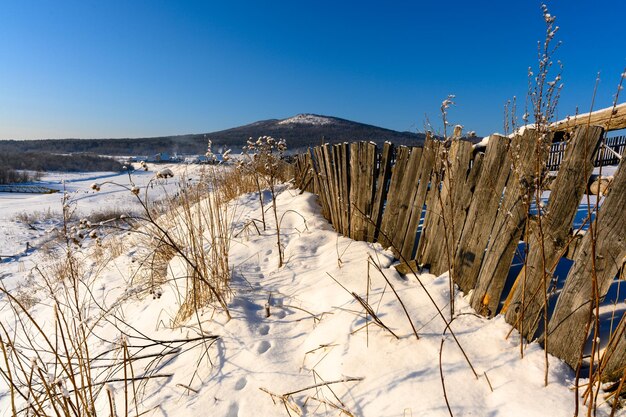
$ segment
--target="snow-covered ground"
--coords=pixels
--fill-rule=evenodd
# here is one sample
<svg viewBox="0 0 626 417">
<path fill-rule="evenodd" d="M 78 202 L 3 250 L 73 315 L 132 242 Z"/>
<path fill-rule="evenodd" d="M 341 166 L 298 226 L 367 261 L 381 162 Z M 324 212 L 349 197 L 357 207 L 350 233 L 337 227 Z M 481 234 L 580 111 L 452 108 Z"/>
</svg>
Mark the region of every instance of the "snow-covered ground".
<svg viewBox="0 0 626 417">
<path fill-rule="evenodd" d="M 168 351 L 162 362 L 136 361 L 134 375 L 143 375 L 148 366 L 155 377 L 147 381 L 138 409 L 153 416 L 338 416 L 450 416 L 445 397 L 454 416 L 572 416 L 575 404 L 574 373 L 558 359 L 550 358 L 549 386 L 544 386 L 544 353 L 537 344 L 530 344 L 520 359 L 519 338 L 500 316 L 489 321 L 475 314 L 462 294 L 455 294 L 455 318 L 447 329 L 450 314 L 448 277 L 425 274 L 402 277 L 393 269 L 393 255 L 376 244 L 354 241 L 336 234 L 321 215 L 314 195 L 284 188 L 277 198 L 286 263 L 279 269 L 275 227 L 268 214 L 268 231 L 258 233 L 246 224 L 260 217 L 257 195 L 244 195 L 232 205 L 234 212 L 233 235 L 229 256 L 232 273 L 229 321 L 219 308 L 207 307 L 182 326 L 170 326 L 180 300 L 178 279 L 186 273 L 179 257 L 170 261 L 169 282 L 161 287 L 160 297 L 144 295 L 134 279 L 143 237 L 124 236 L 115 257 L 101 270 L 95 266 L 95 244 L 86 244 L 78 255 L 94 274 L 90 279 L 91 294 L 108 313 L 105 321 L 94 328 L 91 340 L 92 352 L 103 352 L 120 345 L 121 328 L 129 334 L 125 339 L 131 347 L 147 343 L 145 337 L 161 341 L 190 340 L 201 335 L 219 336 L 214 342 Z M 41 236 L 12 219 L 24 210 L 60 211 L 61 195 L 0 196 L 0 219 L 3 232 L 0 251 L 15 251 Z M 66 177 L 65 185 L 82 213 L 114 206 L 131 208 L 134 197 L 129 191 L 104 185 L 98 194 L 90 190 L 91 182 L 127 182 L 127 178 L 102 173 L 89 178 Z M 1 263 L 0 278 L 8 288 L 30 288 L 30 296 L 41 301 L 32 308 L 31 314 L 44 322 L 51 312 L 44 290 L 30 272 L 33 266 L 51 263 L 46 254 L 36 250 L 23 257 Z M 123 415 L 123 382 L 107 384 L 116 399 L 117 415 Z M 0 416 L 11 415 L 7 386 L 0 383 Z M 0 320 L 9 325 L 15 324 L 5 298 L 0 296 Z M 182 176 L 179 170 L 164 190 L 148 190 L 152 193 L 175 193 Z M 138 173 L 132 177 L 136 184 L 145 187 L 155 172 Z M 103 382 L 124 376 L 120 370 L 99 376 Z M 166 351 L 164 344 L 142 350 L 145 355 Z M 110 415 L 103 391 L 99 404 L 103 415 Z M 609 404 L 600 405 L 597 415 L 610 415 Z M 376 321 L 366 312 L 365 305 L 376 314 Z M 49 183 L 63 179 L 47 177 Z M 400 300 L 410 314 L 408 320 Z"/>
<path fill-rule="evenodd" d="M 108 186 L 102 191 L 97 193 L 90 187 L 94 183 L 114 183 L 127 187 L 132 187 L 131 182 L 143 190 L 142 195 L 147 186 L 151 185 L 152 195 L 156 196 L 175 193 L 181 181 L 189 180 L 182 174 L 188 169 L 197 169 L 192 166 L 172 164 L 174 165 L 149 165 L 149 171 L 138 170 L 133 172 L 131 178 L 125 173 L 105 172 L 63 173 L 51 172 L 45 174 L 37 184 L 61 192 L 50 194 L 9 193 L 0 193 L 0 257 L 22 255 L 26 250 L 27 242 L 29 247 L 38 247 L 50 239 L 50 230 L 60 224 L 63 206 L 64 190 L 68 195 L 74 208 L 76 218 L 112 209 L 131 212 L 141 207 L 136 198 L 125 188 L 117 186 Z M 155 172 L 168 167 L 178 174 L 172 179 L 155 181 Z"/>
</svg>

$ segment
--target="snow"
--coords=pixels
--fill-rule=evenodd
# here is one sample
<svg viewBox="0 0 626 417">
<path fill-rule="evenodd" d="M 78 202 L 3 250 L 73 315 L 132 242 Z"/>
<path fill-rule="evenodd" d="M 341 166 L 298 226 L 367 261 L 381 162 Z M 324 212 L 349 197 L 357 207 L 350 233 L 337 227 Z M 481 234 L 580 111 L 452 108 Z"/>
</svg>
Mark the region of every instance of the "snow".
<svg viewBox="0 0 626 417">
<path fill-rule="evenodd" d="M 280 125 L 297 124 L 316 125 L 326 125 L 334 123 L 330 118 L 325 117 L 311 114 L 299 114 L 299 115 L 286 119 L 282 120 L 277 123 Z"/>
<path fill-rule="evenodd" d="M 259 217 L 258 197 L 250 193 L 233 202 L 233 236 L 229 256 L 232 273 L 229 321 L 220 310 L 207 307 L 181 327 L 171 326 L 180 300 L 180 280 L 186 273 L 183 261 L 177 256 L 169 264 L 169 281 L 152 297 L 132 279 L 142 256 L 142 236 L 109 236 L 105 239 L 120 239 L 120 254 L 90 279 L 91 293 L 109 313 L 95 329 L 90 343 L 95 354 L 120 345 L 120 328 L 135 336 L 141 334 L 160 340 L 191 338 L 200 334 L 220 336 L 213 342 L 173 352 L 154 369 L 157 374 L 170 376 L 148 380 L 139 409 L 155 416 L 288 416 L 281 398 L 285 398 L 293 416 L 298 408 L 307 416 L 341 415 L 332 403 L 357 416 L 448 416 L 439 367 L 440 358 L 447 398 L 454 415 L 525 416 L 572 416 L 574 408 L 573 371 L 558 359 L 550 357 L 549 386 L 543 386 L 544 354 L 539 344 L 529 343 L 522 360 L 519 353 L 520 338 L 500 316 L 491 320 L 475 315 L 462 292 L 455 294 L 455 317 L 450 326 L 476 372 L 476 377 L 447 328 L 449 317 L 449 279 L 446 273 L 438 277 L 428 274 L 401 276 L 395 271 L 392 253 L 375 244 L 354 241 L 336 234 L 321 214 L 315 195 L 282 187 L 277 201 L 285 254 L 285 266 L 279 269 L 274 225 L 268 217 L 268 230 L 259 234 L 243 228 L 251 220 Z M 96 194 L 89 189 L 92 182 L 125 181 L 122 175 L 96 174 L 82 178 L 71 176 L 64 178 L 81 212 L 128 204 L 135 198 L 128 190 L 115 191 L 109 183 Z M 24 245 L 24 226 L 10 219 L 23 210 L 56 210 L 61 194 L 49 196 L 37 194 L 20 200 L 0 196 L 1 228 L 14 234 L 0 242 L 0 253 Z M 0 282 L 9 288 L 30 290 L 33 297 L 44 300 L 49 295 L 29 272 L 34 265 L 47 266 L 51 261 L 38 249 L 18 261 L 1 263 Z M 352 293 L 366 301 L 382 322 L 399 338 L 374 323 Z M 0 383 L 0 416 L 11 415 L 6 385 Z M 123 403 L 124 383 L 114 382 L 105 385 L 116 396 L 119 414 Z M 95 244 L 87 244 L 77 255 L 93 269 Z M 137 172 L 131 179 L 144 191 L 155 172 Z M 30 313 L 44 321 L 51 313 L 48 303 L 41 302 Z M 0 297 L 0 321 L 13 324 L 5 297 Z M 157 195 L 175 192 L 177 185 L 172 181 L 148 191 Z M 417 340 L 388 279 L 410 313 L 410 318 L 419 336 Z M 149 361 L 137 361 L 134 372 L 142 375 Z M 598 408 L 598 415 L 607 416 L 611 412 L 607 403 Z M 103 415 L 109 415 L 106 401 L 97 403 Z M 154 353 L 165 348 L 146 348 L 141 354 Z M 194 172 L 181 176 L 178 171 L 174 179 L 196 176 Z M 92 309 L 89 321 L 102 314 Z M 442 310 L 446 322 L 438 315 L 436 307 Z M 140 342 L 129 337 L 129 346 Z M 123 376 L 120 370 L 109 379 Z"/>
<path fill-rule="evenodd" d="M 604 108 L 604 109 L 597 110 L 592 112 L 585 113 L 572 116 L 568 116 L 565 118 L 552 124 L 555 126 L 565 123 L 573 122 L 579 120 L 587 119 L 601 113 L 605 112 L 608 109 Z M 620 111 L 626 107 L 626 103 L 622 103 L 615 106 L 615 111 Z"/>
</svg>

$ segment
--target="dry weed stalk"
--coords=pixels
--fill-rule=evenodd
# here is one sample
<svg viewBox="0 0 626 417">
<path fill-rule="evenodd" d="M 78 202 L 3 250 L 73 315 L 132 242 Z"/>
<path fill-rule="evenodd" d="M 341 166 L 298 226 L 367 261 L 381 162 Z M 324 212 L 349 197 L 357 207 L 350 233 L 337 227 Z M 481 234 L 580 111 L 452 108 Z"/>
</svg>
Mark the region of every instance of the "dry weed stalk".
<svg viewBox="0 0 626 417">
<path fill-rule="evenodd" d="M 262 220 L 264 231 L 267 227 L 264 212 L 262 193 L 261 182 L 268 188 L 271 194 L 273 211 L 276 229 L 277 244 L 279 259 L 278 267 L 281 268 L 284 262 L 284 257 L 280 233 L 280 222 L 278 218 L 276 198 L 277 198 L 276 186 L 283 176 L 284 165 L 282 160 L 286 147 L 286 142 L 282 139 L 277 140 L 270 136 L 263 136 L 254 141 L 251 137 L 247 142 L 247 144 L 244 149 L 247 159 L 246 163 L 240 164 L 240 168 L 245 171 L 252 174 L 256 181 L 262 215 Z"/>
</svg>

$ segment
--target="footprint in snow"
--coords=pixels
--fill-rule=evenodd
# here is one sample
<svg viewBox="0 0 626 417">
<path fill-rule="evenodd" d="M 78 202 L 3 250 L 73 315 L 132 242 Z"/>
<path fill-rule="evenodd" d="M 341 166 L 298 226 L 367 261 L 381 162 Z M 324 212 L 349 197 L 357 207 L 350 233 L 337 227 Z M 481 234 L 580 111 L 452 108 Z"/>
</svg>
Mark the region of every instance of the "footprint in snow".
<svg viewBox="0 0 626 417">
<path fill-rule="evenodd" d="M 271 313 L 275 316 L 280 319 L 282 319 L 286 317 L 286 313 L 284 309 L 280 308 L 276 313 Z"/>
<path fill-rule="evenodd" d="M 235 386 L 235 390 L 239 391 L 243 389 L 247 384 L 247 380 L 245 377 L 241 377 L 236 383 Z"/>
<path fill-rule="evenodd" d="M 257 352 L 260 354 L 264 354 L 266 352 L 270 349 L 271 345 L 269 341 L 261 341 L 258 346 L 257 348 Z"/>
<path fill-rule="evenodd" d="M 269 325 L 261 325 L 259 328 L 259 334 L 264 336 L 268 334 L 270 329 Z"/>
<path fill-rule="evenodd" d="M 231 403 L 227 412 L 226 417 L 238 417 L 239 413 L 239 407 L 237 403 L 236 402 L 232 402 L 234 403 Z"/>
</svg>

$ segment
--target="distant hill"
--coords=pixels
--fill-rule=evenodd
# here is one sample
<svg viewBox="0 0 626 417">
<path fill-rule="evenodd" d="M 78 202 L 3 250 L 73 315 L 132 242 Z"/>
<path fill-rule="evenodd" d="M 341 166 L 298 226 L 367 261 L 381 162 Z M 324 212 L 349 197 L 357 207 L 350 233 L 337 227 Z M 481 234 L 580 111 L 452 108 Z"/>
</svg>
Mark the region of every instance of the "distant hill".
<svg viewBox="0 0 626 417">
<path fill-rule="evenodd" d="M 395 144 L 416 145 L 424 144 L 425 134 L 396 131 L 334 117 L 309 114 L 302 114 L 283 120 L 274 119 L 261 121 L 238 127 L 210 133 L 144 138 L 102 139 L 74 139 L 8 140 L 0 141 L 0 152 L 19 152 L 32 151 L 62 153 L 91 153 L 103 155 L 151 155 L 162 152 L 185 154 L 202 154 L 206 152 L 207 140 L 211 139 L 215 147 L 231 148 L 235 151 L 240 149 L 250 137 L 255 138 L 266 135 L 285 139 L 289 150 L 296 151 L 320 144 L 323 138 L 326 143 L 337 143 L 346 141 L 367 140 L 379 143 L 390 141 Z"/>
</svg>

